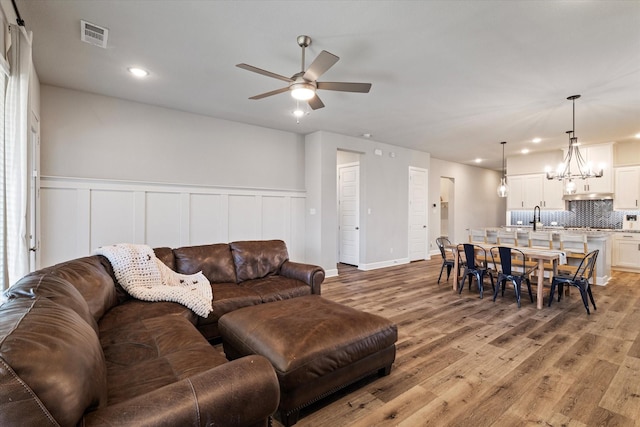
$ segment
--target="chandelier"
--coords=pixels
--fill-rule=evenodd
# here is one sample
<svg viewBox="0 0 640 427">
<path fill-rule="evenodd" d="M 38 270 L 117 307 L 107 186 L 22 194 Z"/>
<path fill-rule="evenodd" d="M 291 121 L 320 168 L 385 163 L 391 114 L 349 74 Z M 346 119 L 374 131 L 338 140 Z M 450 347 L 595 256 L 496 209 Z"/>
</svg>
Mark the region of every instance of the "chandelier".
<svg viewBox="0 0 640 427">
<path fill-rule="evenodd" d="M 572 194 L 576 192 L 576 184 L 572 181 L 576 179 L 599 178 L 603 176 L 603 169 L 601 166 L 598 170 L 594 170 L 591 163 L 588 163 L 580 153 L 578 139 L 575 135 L 575 100 L 581 97 L 579 95 L 571 95 L 566 100 L 571 100 L 573 104 L 573 126 L 572 130 L 566 132 L 569 136 L 569 147 L 563 162 L 559 164 L 556 171 L 547 170 L 546 175 L 547 179 L 552 180 L 566 180 L 565 193 Z M 578 171 L 570 170 L 573 165 Z"/>
</svg>

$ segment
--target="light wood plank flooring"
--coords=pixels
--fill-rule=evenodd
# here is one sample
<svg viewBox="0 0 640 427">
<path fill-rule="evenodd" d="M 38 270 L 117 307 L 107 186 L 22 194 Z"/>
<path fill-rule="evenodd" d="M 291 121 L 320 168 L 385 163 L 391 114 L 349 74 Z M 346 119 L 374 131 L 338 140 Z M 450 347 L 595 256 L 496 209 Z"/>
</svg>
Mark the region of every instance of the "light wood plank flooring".
<svg viewBox="0 0 640 427">
<path fill-rule="evenodd" d="M 511 287 L 493 303 L 490 284 L 484 298 L 480 299 L 475 285 L 459 295 L 451 290 L 451 282 L 436 283 L 442 260 L 434 258 L 430 260 L 366 272 L 341 265 L 339 277 L 327 279 L 322 288 L 324 297 L 361 310 L 381 315 L 395 322 L 399 332 L 396 361 L 389 376 L 364 380 L 303 412 L 297 426 L 474 426 L 640 426 L 640 274 L 615 272 L 607 287 L 594 286 L 593 291 L 598 310 L 588 316 L 576 289 L 559 303 L 555 300 L 550 308 L 546 306 L 549 291 L 545 289 L 545 307 L 539 311 L 526 295 L 519 310 Z M 274 426 L 282 426 L 276 419 Z"/>
</svg>

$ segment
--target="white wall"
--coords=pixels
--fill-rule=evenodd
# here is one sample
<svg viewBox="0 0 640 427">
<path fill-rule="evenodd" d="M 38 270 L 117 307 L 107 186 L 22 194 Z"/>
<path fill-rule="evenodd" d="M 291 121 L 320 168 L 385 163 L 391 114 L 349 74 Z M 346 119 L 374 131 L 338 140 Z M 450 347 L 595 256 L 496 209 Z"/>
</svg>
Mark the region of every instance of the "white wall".
<svg viewBox="0 0 640 427">
<path fill-rule="evenodd" d="M 99 245 L 127 242 L 172 247 L 250 239 L 281 239 L 286 240 L 291 260 L 307 262 L 304 244 L 305 225 L 304 142 L 299 135 L 86 93 L 44 85 L 41 89 L 42 128 L 41 147 L 41 244 L 40 267 L 88 254 Z"/>
<path fill-rule="evenodd" d="M 42 85 L 41 92 L 42 126 L 42 174 L 47 176 L 97 178 L 102 179 L 258 188 L 304 191 L 304 143 L 301 135 L 254 126 L 72 90 Z"/>
<path fill-rule="evenodd" d="M 324 132 L 317 132 L 306 136 L 306 150 L 307 215 L 306 232 L 307 248 L 314 247 L 315 255 L 329 276 L 337 274 L 337 191 L 336 170 L 338 149 L 360 153 L 360 193 L 361 197 L 360 244 L 360 269 L 369 269 L 408 262 L 408 186 L 409 166 L 429 169 L 429 153 L 407 149 L 366 139 Z M 380 156 L 374 154 L 375 149 L 383 150 Z"/>
<path fill-rule="evenodd" d="M 429 239 L 430 249 L 434 254 L 437 250 L 435 240 L 440 234 L 440 177 L 454 178 L 454 200 L 449 200 L 449 221 L 454 221 L 454 235 L 449 237 L 451 241 L 460 243 L 467 241 L 467 229 L 471 227 L 497 226 L 505 225 L 506 217 L 506 200 L 497 196 L 496 189 L 500 182 L 501 172 L 431 158 L 429 173 L 429 228 L 430 232 Z"/>
</svg>

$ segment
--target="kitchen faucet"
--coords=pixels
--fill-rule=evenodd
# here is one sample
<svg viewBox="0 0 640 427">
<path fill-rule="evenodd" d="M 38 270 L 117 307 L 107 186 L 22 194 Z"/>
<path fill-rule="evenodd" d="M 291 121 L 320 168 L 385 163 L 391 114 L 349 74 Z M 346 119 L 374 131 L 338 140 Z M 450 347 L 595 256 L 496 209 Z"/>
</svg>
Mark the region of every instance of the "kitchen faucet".
<svg viewBox="0 0 640 427">
<path fill-rule="evenodd" d="M 537 231 L 537 223 L 541 221 L 540 216 L 540 210 L 541 212 L 540 206 L 536 205 L 534 208 L 534 214 L 532 224 L 533 222 L 533 231 Z M 537 218 L 536 217 L 536 209 L 538 213 Z"/>
</svg>

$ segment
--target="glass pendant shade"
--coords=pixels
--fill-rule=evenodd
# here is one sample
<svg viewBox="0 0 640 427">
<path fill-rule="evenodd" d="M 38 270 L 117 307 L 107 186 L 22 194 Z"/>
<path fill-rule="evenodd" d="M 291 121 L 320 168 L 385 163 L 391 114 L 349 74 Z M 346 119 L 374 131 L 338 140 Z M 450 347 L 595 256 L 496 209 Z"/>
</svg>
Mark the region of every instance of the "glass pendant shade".
<svg viewBox="0 0 640 427">
<path fill-rule="evenodd" d="M 506 178 L 502 177 L 500 185 L 497 188 L 497 193 L 499 197 L 503 198 L 508 196 L 509 188 L 507 184 L 506 183 Z"/>
<path fill-rule="evenodd" d="M 566 183 L 565 188 L 565 193 L 568 194 L 575 194 L 577 189 L 576 183 L 572 181 L 574 180 L 569 179 Z"/>
<path fill-rule="evenodd" d="M 501 142 L 502 148 L 502 169 L 503 173 L 500 184 L 497 188 L 497 194 L 499 198 L 504 198 L 508 196 L 509 188 L 506 182 L 506 170 L 505 159 L 504 148 L 506 141 Z"/>
</svg>

